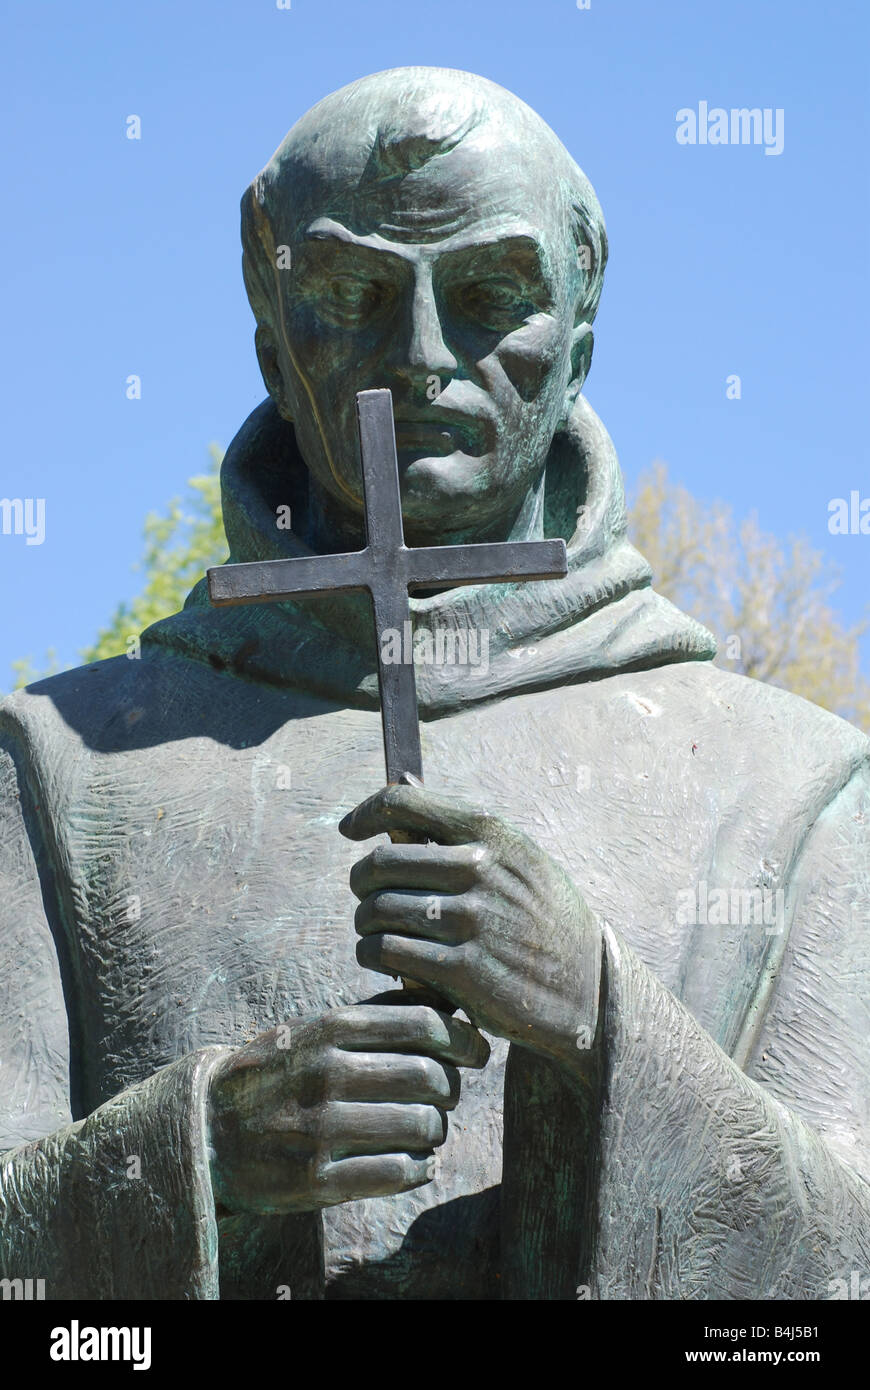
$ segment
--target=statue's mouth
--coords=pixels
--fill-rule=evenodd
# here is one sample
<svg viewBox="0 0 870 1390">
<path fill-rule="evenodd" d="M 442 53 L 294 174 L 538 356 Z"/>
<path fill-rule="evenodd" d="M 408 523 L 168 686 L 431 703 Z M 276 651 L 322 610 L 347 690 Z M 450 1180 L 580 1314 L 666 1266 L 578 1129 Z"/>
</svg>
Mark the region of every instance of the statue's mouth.
<svg viewBox="0 0 870 1390">
<path fill-rule="evenodd" d="M 465 432 L 455 425 L 433 424 L 429 422 L 419 422 L 403 421 L 396 424 L 396 436 L 397 450 L 404 453 L 424 451 L 428 455 L 444 456 L 454 452 L 465 444 Z"/>
<path fill-rule="evenodd" d="M 415 415 L 398 408 L 395 414 L 395 425 L 397 448 L 400 453 L 425 451 L 428 455 L 445 456 L 459 450 L 474 455 L 482 453 L 485 430 L 483 422 L 467 414 L 437 406 L 433 411 Z"/>
</svg>

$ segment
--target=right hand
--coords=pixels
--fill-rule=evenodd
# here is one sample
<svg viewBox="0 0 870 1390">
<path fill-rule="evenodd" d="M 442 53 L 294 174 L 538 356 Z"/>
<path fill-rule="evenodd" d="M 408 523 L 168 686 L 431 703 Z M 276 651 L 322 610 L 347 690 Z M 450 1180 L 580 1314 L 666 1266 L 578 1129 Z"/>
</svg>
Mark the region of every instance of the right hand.
<svg viewBox="0 0 870 1390">
<path fill-rule="evenodd" d="M 394 1194 L 423 1185 L 435 1176 L 434 1150 L 447 1136 L 446 1112 L 456 1106 L 461 1088 L 457 1066 L 483 1067 L 490 1056 L 487 1041 L 470 1025 L 426 1005 L 373 1003 L 340 1008 L 313 1019 L 300 1019 L 265 1032 L 224 1059 L 211 1078 L 209 1102 L 212 1183 L 218 1205 L 231 1213 L 281 1214 L 313 1210 L 353 1200 Z"/>
</svg>

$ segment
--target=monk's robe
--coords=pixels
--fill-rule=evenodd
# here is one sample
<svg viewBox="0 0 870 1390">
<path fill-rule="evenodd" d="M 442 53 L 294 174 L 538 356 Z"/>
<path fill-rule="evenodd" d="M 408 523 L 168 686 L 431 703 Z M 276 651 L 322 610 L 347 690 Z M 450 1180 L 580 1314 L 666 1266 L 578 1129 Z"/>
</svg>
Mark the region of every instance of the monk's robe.
<svg viewBox="0 0 870 1390">
<path fill-rule="evenodd" d="M 711 636 L 651 590 L 649 568 L 628 542 L 619 469 L 605 429 L 581 398 L 548 457 L 545 533 L 569 539 L 569 573 L 563 580 L 455 589 L 411 600 L 415 633 L 442 633 L 442 661 L 417 666 L 427 786 L 484 806 L 526 832 L 565 867 L 601 925 L 605 943 L 597 1035 L 575 1083 L 545 1058 L 497 1039 L 485 1070 L 466 1073 L 435 1181 L 410 1193 L 286 1217 L 226 1216 L 216 1211 L 209 1174 L 208 1080 L 226 1051 L 281 1023 L 372 997 L 390 982 L 357 966 L 348 873 L 365 849 L 338 834 L 339 819 L 384 782 L 372 622 L 361 595 L 321 596 L 292 603 L 212 610 L 200 583 L 181 612 L 144 633 L 140 659 L 115 658 L 41 681 L 0 704 L 0 1276 L 45 1279 L 47 1298 L 375 1298 L 826 1299 L 870 1272 L 868 945 L 870 941 L 870 743 L 856 728 L 792 695 L 717 668 Z M 225 524 L 233 562 L 307 553 L 301 539 L 276 525 L 279 507 L 304 508 L 307 474 L 291 429 L 267 402 L 252 414 L 229 450 L 223 472 Z M 486 630 L 490 647 L 462 651 L 462 636 Z M 450 632 L 464 665 L 445 657 Z"/>
</svg>

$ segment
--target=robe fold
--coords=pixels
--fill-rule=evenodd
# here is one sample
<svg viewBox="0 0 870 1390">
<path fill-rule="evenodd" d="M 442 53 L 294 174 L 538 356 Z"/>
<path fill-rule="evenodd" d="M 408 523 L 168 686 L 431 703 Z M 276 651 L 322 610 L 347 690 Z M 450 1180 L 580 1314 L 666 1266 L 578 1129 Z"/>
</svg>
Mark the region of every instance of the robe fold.
<svg viewBox="0 0 870 1390">
<path fill-rule="evenodd" d="M 282 1218 L 216 1214 L 209 1173 L 208 1078 L 225 1051 L 280 1023 L 375 996 L 385 981 L 356 964 L 349 868 L 366 850 L 338 835 L 338 820 L 384 782 L 372 621 L 358 596 L 334 595 L 258 607 L 212 611 L 200 583 L 181 612 L 143 633 L 140 659 L 115 658 L 44 680 L 0 702 L 0 1279 L 45 1279 L 47 1298 L 825 1299 L 870 1273 L 870 741 L 850 725 L 794 696 L 717 668 L 710 634 L 651 590 L 649 569 L 627 540 L 619 467 L 605 429 L 581 396 L 548 461 L 545 532 L 569 540 L 565 580 L 469 587 L 411 600 L 414 633 L 488 633 L 487 653 L 457 644 L 460 659 L 416 666 L 427 786 L 485 806 L 526 832 L 566 868 L 605 934 L 597 1036 L 578 1081 L 535 1053 L 496 1040 L 486 1069 L 465 1074 L 436 1180 L 413 1192 Z M 301 539 L 275 525 L 278 509 L 304 507 L 306 474 L 292 431 L 267 401 L 245 423 L 223 463 L 224 518 L 232 561 L 307 553 Z"/>
</svg>

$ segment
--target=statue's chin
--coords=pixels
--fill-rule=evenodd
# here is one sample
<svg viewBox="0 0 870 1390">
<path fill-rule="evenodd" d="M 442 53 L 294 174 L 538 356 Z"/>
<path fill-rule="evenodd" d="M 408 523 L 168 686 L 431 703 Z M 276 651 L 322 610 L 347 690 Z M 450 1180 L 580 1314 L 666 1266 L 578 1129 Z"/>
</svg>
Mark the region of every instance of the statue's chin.
<svg viewBox="0 0 870 1390">
<path fill-rule="evenodd" d="M 496 523 L 503 508 L 503 490 L 492 486 L 491 470 L 493 459 L 489 456 L 479 457 L 456 451 L 444 457 L 422 456 L 414 458 L 404 467 L 400 459 L 402 510 L 408 543 L 414 545 L 457 543 L 455 537 L 476 539 L 478 531 L 487 529 Z"/>
<path fill-rule="evenodd" d="M 473 506 L 475 498 L 480 498 L 482 490 L 480 484 L 481 475 L 487 473 L 487 460 L 455 449 L 445 455 L 416 453 L 409 451 L 399 451 L 398 458 L 404 513 L 425 520 L 444 520 L 444 507 L 450 504 L 465 503 Z"/>
</svg>

